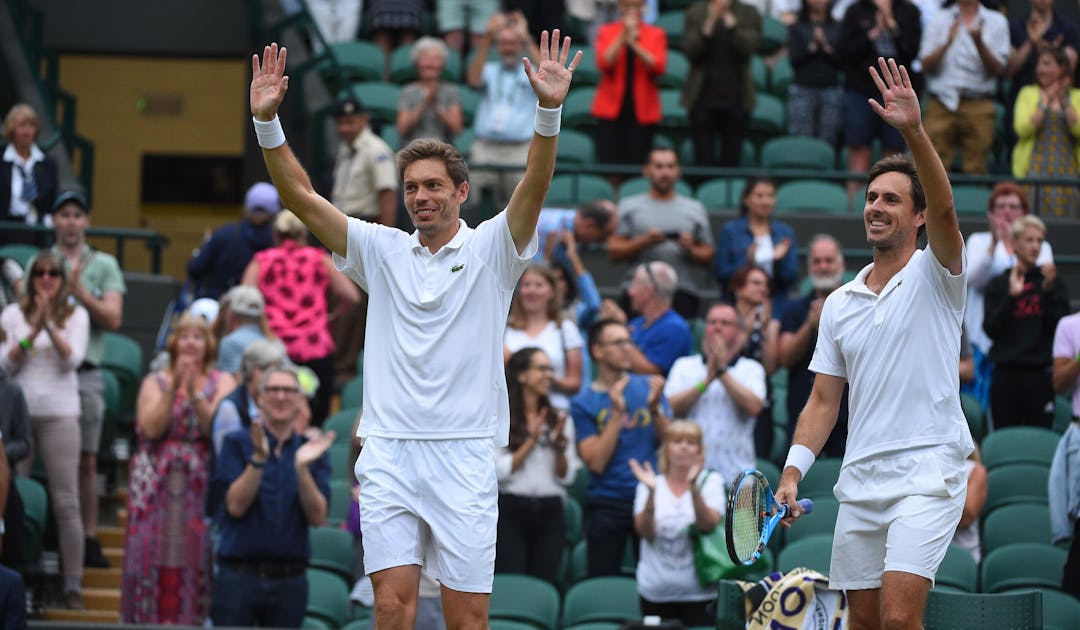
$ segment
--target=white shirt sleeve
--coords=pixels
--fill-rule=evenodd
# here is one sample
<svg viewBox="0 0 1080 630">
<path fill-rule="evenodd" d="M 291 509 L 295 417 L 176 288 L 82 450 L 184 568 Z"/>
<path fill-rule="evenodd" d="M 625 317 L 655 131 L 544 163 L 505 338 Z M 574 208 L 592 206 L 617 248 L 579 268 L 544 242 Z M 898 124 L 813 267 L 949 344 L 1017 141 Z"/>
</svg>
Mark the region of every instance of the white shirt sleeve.
<svg viewBox="0 0 1080 630">
<path fill-rule="evenodd" d="M 699 355 L 694 355 L 687 357 L 681 357 L 675 361 L 668 375 L 664 388 L 664 396 L 668 398 L 676 394 L 685 390 L 697 382 L 701 380 L 698 367 L 702 359 Z"/>
<path fill-rule="evenodd" d="M 575 323 L 568 319 L 564 319 L 560 324 L 563 338 L 563 342 L 566 349 L 579 349 L 583 347 L 584 343 L 580 330 Z"/>
<path fill-rule="evenodd" d="M 392 235 L 382 233 L 386 231 L 397 232 L 397 230 L 358 219 L 350 216 L 347 221 L 347 233 L 346 256 L 343 258 L 336 253 L 332 254 L 332 260 L 336 269 L 340 270 L 366 291 L 368 289 L 367 278 L 368 273 L 374 271 L 378 263 L 378 259 L 375 246 Z"/>
<path fill-rule="evenodd" d="M 808 369 L 814 372 L 843 378 L 847 378 L 846 366 L 835 337 L 834 327 L 836 315 L 835 311 L 841 298 L 841 291 L 835 291 L 826 298 L 819 321 L 819 329 L 815 349 Z"/>
<path fill-rule="evenodd" d="M 509 228 L 506 209 L 494 217 L 481 223 L 476 229 L 473 238 L 477 240 L 474 251 L 485 263 L 489 264 L 496 274 L 503 289 L 512 290 L 521 275 L 539 249 L 537 236 L 534 230 L 529 242 L 521 253 L 518 252 Z"/>
<path fill-rule="evenodd" d="M 967 251 L 965 246 L 961 253 L 962 270 L 960 274 L 954 275 L 941 263 L 933 253 L 928 245 L 920 263 L 929 271 L 928 275 L 930 280 L 940 291 L 947 304 L 954 310 L 963 311 L 966 301 L 967 277 Z"/>
</svg>

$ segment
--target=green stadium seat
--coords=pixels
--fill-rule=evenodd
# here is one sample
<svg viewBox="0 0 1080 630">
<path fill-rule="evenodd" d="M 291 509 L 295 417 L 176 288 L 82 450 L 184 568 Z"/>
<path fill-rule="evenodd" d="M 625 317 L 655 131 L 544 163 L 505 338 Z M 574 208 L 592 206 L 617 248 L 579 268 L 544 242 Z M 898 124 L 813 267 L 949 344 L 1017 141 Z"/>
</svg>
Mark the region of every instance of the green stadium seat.
<svg viewBox="0 0 1080 630">
<path fill-rule="evenodd" d="M 106 414 L 114 418 L 118 418 L 122 414 L 121 405 L 121 392 L 119 380 L 115 373 L 110 369 L 101 369 L 104 383 L 104 397 Z"/>
<path fill-rule="evenodd" d="M 470 129 L 466 128 L 454 138 L 453 144 L 464 156 L 468 157 L 470 153 L 472 143 L 474 139 L 474 132 Z"/>
<path fill-rule="evenodd" d="M 568 496 L 564 505 L 564 517 L 566 532 L 566 542 L 569 547 L 573 547 L 582 539 L 583 529 L 583 509 L 580 503 L 572 497 Z"/>
<path fill-rule="evenodd" d="M 372 609 L 363 606 L 359 606 L 354 603 L 353 607 L 354 619 L 342 627 L 342 630 L 369 630 L 371 627 L 371 619 L 374 613 Z M 495 627 L 492 623 L 491 628 Z"/>
<path fill-rule="evenodd" d="M 353 434 L 353 426 L 357 416 L 362 410 L 358 407 L 346 407 L 328 417 L 323 424 L 323 430 L 327 431 L 332 430 L 336 432 L 335 443 L 342 442 L 348 443 L 351 439 Z"/>
<path fill-rule="evenodd" d="M 735 209 L 739 207 L 742 189 L 745 185 L 745 180 L 741 178 L 721 178 L 709 180 L 700 185 L 695 194 L 696 198 L 709 210 L 726 209 Z"/>
<path fill-rule="evenodd" d="M 345 477 L 353 468 L 353 461 L 351 457 L 351 445 L 349 441 L 337 441 L 332 444 L 328 450 L 328 459 L 330 464 L 331 474 L 336 477 Z"/>
<path fill-rule="evenodd" d="M 401 148 L 400 143 L 400 136 L 399 136 L 396 124 L 391 124 L 387 123 L 382 126 L 379 136 L 391 149 L 395 151 Z"/>
<path fill-rule="evenodd" d="M 386 57 L 382 49 L 370 41 L 353 40 L 330 44 L 328 52 L 331 56 L 336 59 L 343 76 L 339 77 L 334 76 L 334 65 L 328 61 L 319 64 L 319 68 L 324 77 L 349 81 L 381 81 L 384 75 L 386 63 Z M 367 101 L 362 102 L 367 106 Z"/>
<path fill-rule="evenodd" d="M 1042 601 L 1037 591 L 998 594 L 976 593 L 958 593 L 935 589 L 930 591 L 924 613 L 925 630 L 980 630 L 1006 628 L 1013 630 L 1037 630 L 1043 628 Z"/>
<path fill-rule="evenodd" d="M 376 121 L 380 121 L 385 124 L 396 124 L 398 105 L 401 87 L 393 83 L 374 81 L 353 83 L 348 90 L 361 100 L 370 118 Z"/>
<path fill-rule="evenodd" d="M 955 209 L 958 214 L 977 215 L 982 215 L 988 212 L 991 189 L 982 186 L 965 184 L 953 185 L 953 196 Z"/>
<path fill-rule="evenodd" d="M 532 576 L 515 574 L 495 574 L 489 608 L 489 618 L 523 622 L 544 630 L 553 630 L 557 629 L 560 601 L 560 596 L 555 586 L 541 579 Z"/>
<path fill-rule="evenodd" d="M 773 462 L 757 457 L 755 465 L 758 470 L 764 474 L 769 483 L 771 488 L 778 488 L 781 475 L 781 471 Z M 729 490 L 734 480 L 726 480 Z"/>
<path fill-rule="evenodd" d="M 954 545 L 950 545 L 936 575 L 936 583 L 959 589 L 966 592 L 978 592 L 978 565 L 973 556 L 966 550 Z"/>
<path fill-rule="evenodd" d="M 17 263 L 26 271 L 29 262 L 40 250 L 36 247 L 30 245 L 20 244 L 7 244 L 0 246 L 0 258 L 6 258 L 14 260 Z"/>
<path fill-rule="evenodd" d="M 629 196 L 647 193 L 650 187 L 649 181 L 643 177 L 636 177 L 622 182 L 618 190 L 619 199 L 624 199 Z M 688 197 L 694 197 L 693 188 L 685 181 L 679 178 L 675 185 L 677 194 Z"/>
<path fill-rule="evenodd" d="M 667 39 L 669 50 L 674 49 L 681 50 L 682 40 L 682 35 L 686 27 L 684 11 L 678 10 L 676 11 L 666 11 L 660 14 L 654 24 L 665 32 Z"/>
<path fill-rule="evenodd" d="M 589 623 L 576 624 L 574 625 L 565 627 L 564 630 L 619 630 L 623 625 L 619 623 L 609 622 L 591 622 Z"/>
<path fill-rule="evenodd" d="M 747 129 L 751 138 L 756 138 L 762 141 L 772 137 L 786 134 L 787 130 L 784 102 L 769 93 L 757 93 L 756 102 Z"/>
<path fill-rule="evenodd" d="M 770 93 L 786 102 L 788 87 L 793 81 L 793 70 L 789 59 L 786 55 L 779 58 L 773 65 L 769 73 L 769 91 Z"/>
<path fill-rule="evenodd" d="M 990 470 L 1002 465 L 1023 463 L 1049 466 L 1060 439 L 1059 435 L 1051 430 L 1038 427 L 1017 426 L 999 429 L 992 432 L 983 439 L 981 445 L 981 455 L 984 465 Z"/>
<path fill-rule="evenodd" d="M 982 532 L 981 541 L 983 552 L 987 553 L 1010 544 L 1022 542 L 1031 543 L 1050 544 L 1052 539 L 1049 511 L 1047 506 L 1034 503 L 1022 503 L 1002 506 L 986 516 L 981 523 Z"/>
<path fill-rule="evenodd" d="M 777 558 L 776 566 L 779 571 L 786 573 L 795 568 L 809 568 L 828 575 L 831 564 L 832 535 L 817 535 L 805 538 L 784 546 L 781 550 Z"/>
<path fill-rule="evenodd" d="M 595 122 L 590 112 L 596 91 L 596 87 L 588 86 L 571 88 L 563 104 L 562 122 L 564 127 L 580 130 L 592 126 Z"/>
<path fill-rule="evenodd" d="M 587 561 L 587 543 L 584 538 L 579 541 L 571 548 L 565 581 L 570 586 L 586 579 L 588 574 Z"/>
<path fill-rule="evenodd" d="M 677 89 L 660 89 L 662 116 L 659 127 L 684 133 L 687 131 L 688 119 L 688 114 L 686 110 L 680 102 L 681 98 L 681 91 Z"/>
<path fill-rule="evenodd" d="M 1063 569 L 1068 551 L 1047 544 L 1029 543 L 1014 543 L 994 550 L 983 557 L 982 564 L 982 591 L 991 593 L 1020 588 L 1047 588 L 1058 589 L 1061 585 Z"/>
<path fill-rule="evenodd" d="M 973 395 L 963 392 L 961 394 L 961 405 L 973 439 L 977 443 L 982 441 L 986 428 L 986 414 L 980 403 Z"/>
<path fill-rule="evenodd" d="M 1074 630 L 1080 627 L 1080 602 L 1072 595 L 1055 590 L 1045 589 L 1041 591 L 1043 607 L 1043 616 L 1044 630 Z"/>
<path fill-rule="evenodd" d="M 988 495 L 983 510 L 984 515 L 989 516 L 992 511 L 1004 505 L 1015 503 L 1033 502 L 1045 505 L 1047 501 L 1047 484 L 1049 473 L 1049 466 L 1033 464 L 1012 464 L 998 467 L 988 472 Z"/>
<path fill-rule="evenodd" d="M 405 84 L 418 80 L 418 72 L 412 59 L 413 44 L 397 47 L 390 55 L 390 67 L 389 80 L 394 83 Z M 443 81 L 454 83 L 459 81 L 463 78 L 461 57 L 459 53 L 451 49 L 448 53 L 446 63 L 440 76 Z"/>
<path fill-rule="evenodd" d="M 342 408 L 361 408 L 363 404 L 363 376 L 356 376 L 345 383 L 342 388 L 341 395 L 341 404 Z"/>
<path fill-rule="evenodd" d="M 351 585 L 354 579 L 355 541 L 352 534 L 346 530 L 333 527 L 324 526 L 310 528 L 309 533 L 311 552 L 309 567 L 323 570 L 337 575 Z"/>
<path fill-rule="evenodd" d="M 812 514 L 805 519 L 801 518 L 790 528 L 784 530 L 785 546 L 814 536 L 823 536 L 832 537 L 835 529 L 839 505 L 839 501 L 825 497 L 814 498 L 814 508 Z"/>
<path fill-rule="evenodd" d="M 608 622 L 621 623 L 627 620 L 637 620 L 641 618 L 640 604 L 635 579 L 618 575 L 586 579 L 571 586 L 565 595 L 563 613 L 563 626 L 592 622 Z"/>
<path fill-rule="evenodd" d="M 658 83 L 661 88 L 672 88 L 681 90 L 687 79 L 689 72 L 690 65 L 685 55 L 677 50 L 669 49 L 667 54 L 665 72 L 658 78 Z"/>
<path fill-rule="evenodd" d="M 588 135 L 579 131 L 568 129 L 560 132 L 557 146 L 558 154 L 557 158 L 560 163 L 591 164 L 596 162 L 594 140 Z"/>
<path fill-rule="evenodd" d="M 462 106 L 463 119 L 463 123 L 465 130 L 471 128 L 474 122 L 477 108 L 482 97 L 478 92 L 466 85 L 462 84 L 458 86 L 458 90 Z"/>
<path fill-rule="evenodd" d="M 591 46 L 581 46 L 582 58 L 579 64 L 575 69 L 573 77 L 573 84 L 575 87 L 586 86 L 594 86 L 598 84 L 600 80 L 601 74 L 597 64 L 597 56 L 596 49 Z M 577 46 L 571 49 L 571 55 L 577 50 Z"/>
<path fill-rule="evenodd" d="M 350 480 L 333 476 L 330 480 L 330 497 L 327 521 L 328 524 L 335 527 L 339 526 L 347 520 L 352 501 L 352 496 L 351 492 L 352 484 Z"/>
<path fill-rule="evenodd" d="M 105 349 L 101 367 L 113 372 L 117 379 L 120 389 L 120 411 L 125 414 L 134 412 L 136 395 L 140 386 L 143 375 L 143 355 L 142 350 L 138 343 L 131 338 L 121 334 L 107 331 L 104 336 Z"/>
<path fill-rule="evenodd" d="M 35 479 L 23 476 L 16 476 L 14 480 L 15 488 L 24 504 L 24 524 L 26 536 L 26 546 L 24 556 L 24 563 L 28 565 L 37 561 L 40 556 L 48 517 L 48 498 L 45 486 Z"/>
<path fill-rule="evenodd" d="M 593 175 L 564 175 L 553 176 L 545 202 L 547 207 L 574 207 L 587 202 L 599 199 L 614 199 L 614 191 L 610 183 L 601 177 Z"/>
<path fill-rule="evenodd" d="M 793 180 L 780 185 L 777 190 L 775 207 L 777 212 L 793 212 L 804 211 L 834 214 L 848 214 L 849 200 L 846 190 L 840 184 L 816 180 Z"/>
<path fill-rule="evenodd" d="M 333 626 L 320 619 L 321 618 L 305 616 L 300 627 L 304 630 L 333 630 Z"/>
<path fill-rule="evenodd" d="M 1064 396 L 1059 395 L 1055 397 L 1055 411 L 1053 425 L 1053 430 L 1060 435 L 1064 433 L 1071 423 L 1073 416 L 1072 407 L 1070 399 Z"/>
<path fill-rule="evenodd" d="M 308 582 L 308 598 L 306 612 L 308 617 L 314 618 L 327 624 L 332 628 L 340 628 L 346 622 L 349 589 L 345 581 L 339 575 L 318 569 L 309 568 L 306 573 Z"/>
<path fill-rule="evenodd" d="M 490 630 L 537 630 L 537 625 L 508 619 L 494 618 L 490 618 L 488 628 Z"/>
<path fill-rule="evenodd" d="M 771 55 L 779 50 L 786 44 L 787 34 L 787 27 L 779 20 L 771 16 L 766 15 L 762 17 L 762 31 L 757 50 L 757 54 L 767 56 Z"/>
<path fill-rule="evenodd" d="M 786 136 L 769 140 L 762 146 L 760 154 L 760 162 L 763 169 L 800 169 L 829 171 L 833 170 L 836 160 L 835 150 L 826 142 L 817 138 L 798 136 Z M 845 210 L 847 206 L 847 199 L 845 194 Z"/>
<path fill-rule="evenodd" d="M 756 94 L 768 92 L 769 82 L 769 69 L 763 58 L 759 55 L 752 55 L 750 65 L 751 75 Z"/>
<path fill-rule="evenodd" d="M 807 473 L 806 477 L 799 482 L 798 489 L 800 498 L 805 497 L 814 498 L 823 497 L 828 498 L 833 497 L 833 489 L 838 479 L 843 459 L 826 457 L 817 460 Z"/>
</svg>

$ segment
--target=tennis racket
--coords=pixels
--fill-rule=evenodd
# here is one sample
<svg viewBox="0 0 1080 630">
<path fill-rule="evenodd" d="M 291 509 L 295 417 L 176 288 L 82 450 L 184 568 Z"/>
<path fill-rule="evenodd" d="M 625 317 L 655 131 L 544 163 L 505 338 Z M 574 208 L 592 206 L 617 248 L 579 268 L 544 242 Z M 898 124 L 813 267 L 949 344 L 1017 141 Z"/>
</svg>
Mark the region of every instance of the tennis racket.
<svg viewBox="0 0 1080 630">
<path fill-rule="evenodd" d="M 739 474 L 733 484 L 727 507 L 726 518 L 726 540 L 728 552 L 732 561 L 747 566 L 754 564 L 760 557 L 776 527 L 788 514 L 788 505 L 777 503 L 765 476 L 756 469 L 749 469 Z M 805 514 L 812 512 L 813 504 L 810 499 L 802 499 L 797 502 Z"/>
</svg>

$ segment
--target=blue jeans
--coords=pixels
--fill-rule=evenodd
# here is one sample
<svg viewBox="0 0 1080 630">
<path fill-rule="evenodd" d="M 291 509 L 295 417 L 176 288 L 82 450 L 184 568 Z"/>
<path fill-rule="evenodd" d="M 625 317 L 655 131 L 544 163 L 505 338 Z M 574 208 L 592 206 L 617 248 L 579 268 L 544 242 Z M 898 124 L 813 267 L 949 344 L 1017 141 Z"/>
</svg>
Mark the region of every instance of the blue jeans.
<svg viewBox="0 0 1080 630">
<path fill-rule="evenodd" d="M 304 574 L 280 578 L 269 578 L 220 565 L 213 586 L 212 617 L 215 626 L 301 627 L 305 613 L 308 590 L 307 578 Z"/>
</svg>

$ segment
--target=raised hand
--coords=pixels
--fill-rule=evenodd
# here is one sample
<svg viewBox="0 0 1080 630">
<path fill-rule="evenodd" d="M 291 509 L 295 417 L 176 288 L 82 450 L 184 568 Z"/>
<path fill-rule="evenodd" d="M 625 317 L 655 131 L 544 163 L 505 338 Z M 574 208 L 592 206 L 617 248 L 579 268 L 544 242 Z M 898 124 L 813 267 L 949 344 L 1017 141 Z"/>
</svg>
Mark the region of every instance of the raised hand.
<svg viewBox="0 0 1080 630">
<path fill-rule="evenodd" d="M 318 459 L 322 454 L 326 452 L 332 444 L 336 436 L 335 431 L 327 431 L 312 439 L 310 439 L 299 447 L 295 455 L 295 467 L 306 466 Z"/>
<path fill-rule="evenodd" d="M 878 57 L 881 74 L 873 67 L 869 68 L 870 75 L 881 94 L 883 106 L 873 99 L 868 99 L 869 104 L 875 113 L 890 125 L 902 131 L 906 129 L 915 129 L 921 126 L 921 111 L 917 96 L 913 88 L 906 68 L 891 58 L 887 61 L 882 57 Z"/>
<path fill-rule="evenodd" d="M 647 398 L 647 404 L 650 409 L 656 408 L 662 395 L 665 382 L 665 377 L 658 375 L 649 375 L 648 380 L 649 392 Z"/>
<path fill-rule="evenodd" d="M 1056 265 L 1052 262 L 1048 262 L 1040 266 L 1040 268 L 1044 277 L 1043 285 L 1043 289 L 1046 293 L 1052 291 L 1056 278 Z"/>
<path fill-rule="evenodd" d="M 1025 283 L 1024 273 L 1020 269 L 1019 267 L 1014 265 L 1009 274 L 1009 295 L 1013 297 L 1019 296 L 1023 291 Z"/>
<path fill-rule="evenodd" d="M 551 33 L 550 42 L 548 31 L 542 31 L 539 44 L 540 58 L 539 65 L 534 69 L 528 58 L 523 58 L 524 69 L 541 106 L 545 108 L 556 108 L 561 106 L 566 97 L 571 81 L 573 71 L 581 61 L 582 51 L 578 50 L 567 67 L 571 41 L 571 37 L 565 37 L 560 48 L 559 40 L 560 32 L 558 28 Z"/>
<path fill-rule="evenodd" d="M 656 475 L 650 463 L 646 460 L 643 464 L 634 459 L 629 459 L 629 466 L 636 479 L 650 490 L 654 490 L 656 486 Z"/>
<path fill-rule="evenodd" d="M 279 48 L 275 42 L 264 48 L 263 57 L 260 63 L 259 55 L 253 55 L 252 60 L 253 77 L 250 89 L 250 106 L 253 116 L 259 121 L 270 121 L 275 117 L 288 88 L 289 77 L 284 75 L 287 51 L 284 47 Z"/>
<path fill-rule="evenodd" d="M 261 421 L 252 420 L 249 431 L 253 446 L 253 451 L 252 458 L 258 461 L 265 462 L 268 457 L 268 449 L 266 436 Z"/>
</svg>

